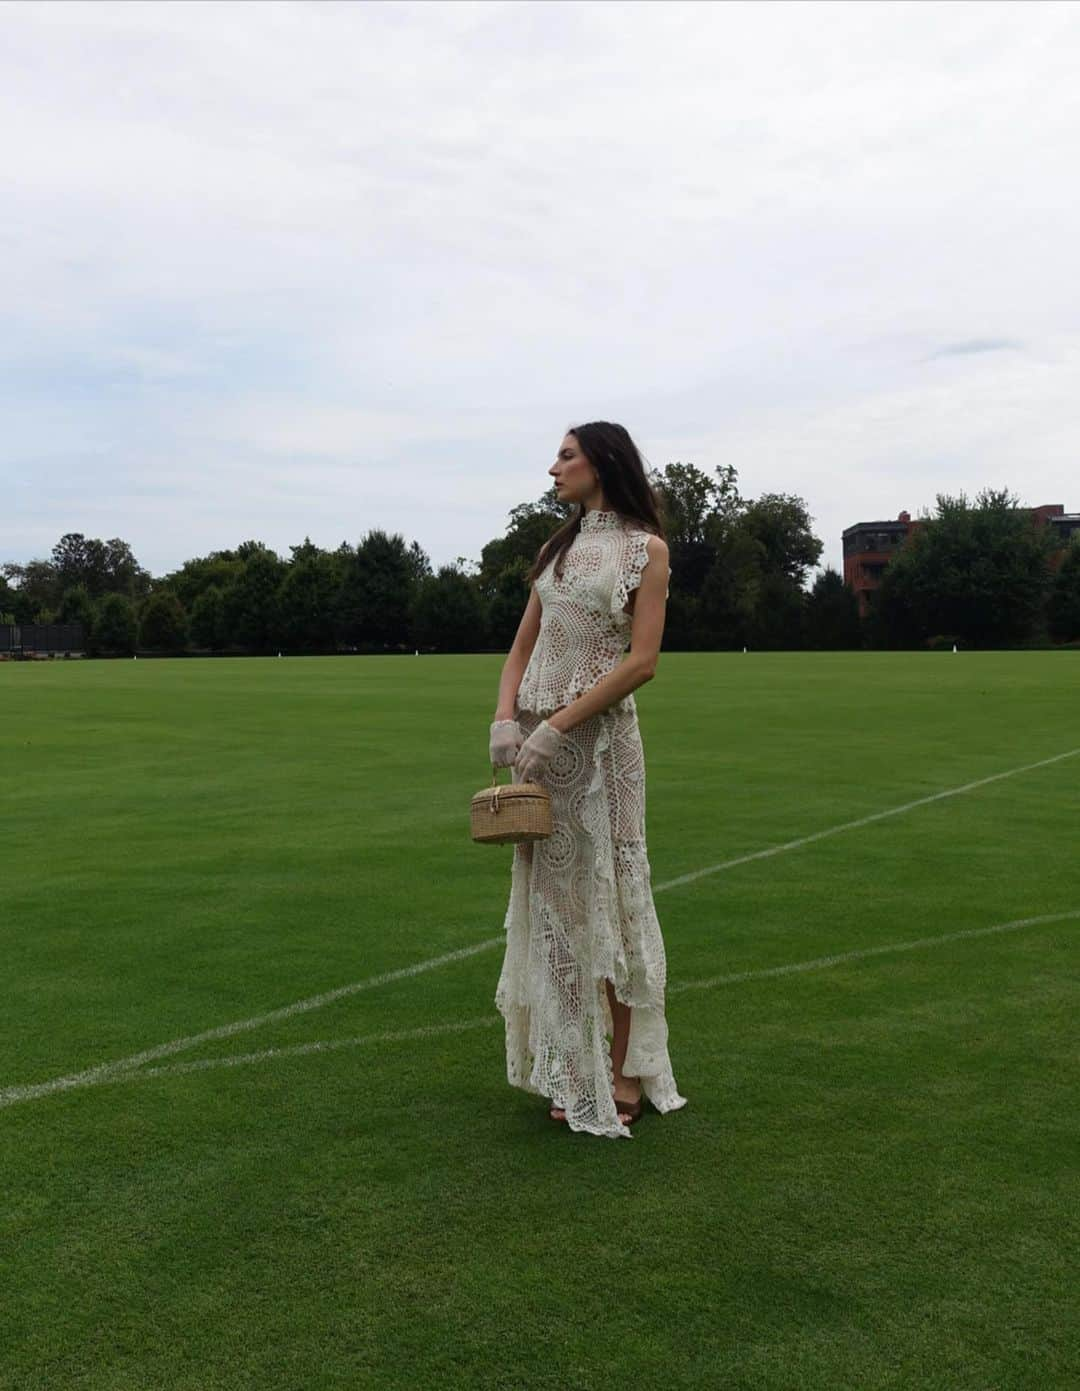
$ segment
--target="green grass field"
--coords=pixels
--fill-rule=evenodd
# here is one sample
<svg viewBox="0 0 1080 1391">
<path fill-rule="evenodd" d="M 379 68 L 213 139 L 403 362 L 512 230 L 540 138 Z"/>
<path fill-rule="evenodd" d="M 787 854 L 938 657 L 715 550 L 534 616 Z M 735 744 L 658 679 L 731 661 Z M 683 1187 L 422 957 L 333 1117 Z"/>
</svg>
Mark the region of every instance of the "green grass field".
<svg viewBox="0 0 1080 1391">
<path fill-rule="evenodd" d="M 508 1086 L 495 995 L 511 850 L 470 843 L 467 798 L 490 777 L 486 746 L 500 663 L 495 657 L 18 664 L 0 667 L 4 875 L 0 912 L 0 1386 L 24 1391 L 258 1388 L 671 1388 L 1074 1388 L 1080 1385 L 1080 1055 L 1077 1026 L 1080 967 L 1080 658 L 1070 653 L 948 654 L 670 654 L 637 698 L 648 766 L 648 849 L 669 958 L 671 1057 L 687 1109 L 663 1118 L 649 1111 L 626 1144 L 556 1129 L 542 1102 Z M 407 968 L 484 943 L 488 946 L 421 972 Z"/>
</svg>

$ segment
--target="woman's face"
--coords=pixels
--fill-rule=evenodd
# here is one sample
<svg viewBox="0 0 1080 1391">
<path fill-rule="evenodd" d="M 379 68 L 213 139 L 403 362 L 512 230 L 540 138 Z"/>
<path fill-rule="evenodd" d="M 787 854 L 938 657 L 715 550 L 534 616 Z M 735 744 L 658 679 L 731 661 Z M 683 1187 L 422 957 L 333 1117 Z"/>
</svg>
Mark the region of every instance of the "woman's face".
<svg viewBox="0 0 1080 1391">
<path fill-rule="evenodd" d="M 598 484 L 598 477 L 595 470 L 581 450 L 574 434 L 567 434 L 562 441 L 555 464 L 549 470 L 555 481 L 557 498 L 564 502 L 581 503 L 596 491 Z"/>
</svg>

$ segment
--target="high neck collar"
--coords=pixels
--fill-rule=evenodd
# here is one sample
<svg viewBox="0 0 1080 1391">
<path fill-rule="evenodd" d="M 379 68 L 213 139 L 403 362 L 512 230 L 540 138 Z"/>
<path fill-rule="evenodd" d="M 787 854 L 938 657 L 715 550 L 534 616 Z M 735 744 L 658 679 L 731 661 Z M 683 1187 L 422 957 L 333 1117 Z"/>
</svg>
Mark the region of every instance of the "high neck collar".
<svg viewBox="0 0 1080 1391">
<path fill-rule="evenodd" d="M 589 532 L 618 529 L 620 523 L 620 514 L 614 510 L 590 509 L 584 512 L 581 522 L 581 531 Z"/>
</svg>

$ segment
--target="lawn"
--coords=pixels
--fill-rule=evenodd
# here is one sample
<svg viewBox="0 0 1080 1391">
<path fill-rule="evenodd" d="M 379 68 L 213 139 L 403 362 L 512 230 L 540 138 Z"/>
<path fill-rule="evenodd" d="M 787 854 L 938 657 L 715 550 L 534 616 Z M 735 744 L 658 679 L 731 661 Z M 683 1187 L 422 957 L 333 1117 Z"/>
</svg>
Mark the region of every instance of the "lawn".
<svg viewBox="0 0 1080 1391">
<path fill-rule="evenodd" d="M 511 850 L 469 841 L 468 796 L 490 778 L 486 744 L 501 662 L 480 656 L 0 665 L 4 877 L 0 919 L 0 1386 L 25 1391 L 157 1391 L 651 1387 L 977 1391 L 1080 1386 L 1080 1061 L 1076 1025 L 1080 988 L 1080 656 L 1068 654 L 669 654 L 637 699 L 648 767 L 647 823 L 654 889 L 669 956 L 671 1059 L 687 1108 L 664 1118 L 648 1111 L 628 1144 L 572 1134 L 548 1121 L 543 1101 L 508 1086 L 495 995 Z"/>
</svg>

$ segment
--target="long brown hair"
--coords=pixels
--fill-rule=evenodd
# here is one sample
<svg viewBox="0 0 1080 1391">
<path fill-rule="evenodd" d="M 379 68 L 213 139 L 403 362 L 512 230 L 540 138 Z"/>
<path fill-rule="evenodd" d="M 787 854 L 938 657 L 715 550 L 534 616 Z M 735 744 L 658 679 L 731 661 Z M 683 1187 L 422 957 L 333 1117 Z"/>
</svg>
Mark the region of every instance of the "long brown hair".
<svg viewBox="0 0 1080 1391">
<path fill-rule="evenodd" d="M 598 474 L 601 488 L 608 505 L 622 517 L 665 539 L 658 499 L 646 476 L 642 457 L 627 430 L 621 424 L 599 421 L 571 427 L 565 432 L 574 436 L 582 452 Z M 554 558 L 556 577 L 561 578 L 564 554 L 580 531 L 584 509 L 578 504 L 570 517 L 541 547 L 528 578 L 530 585 Z"/>
</svg>

